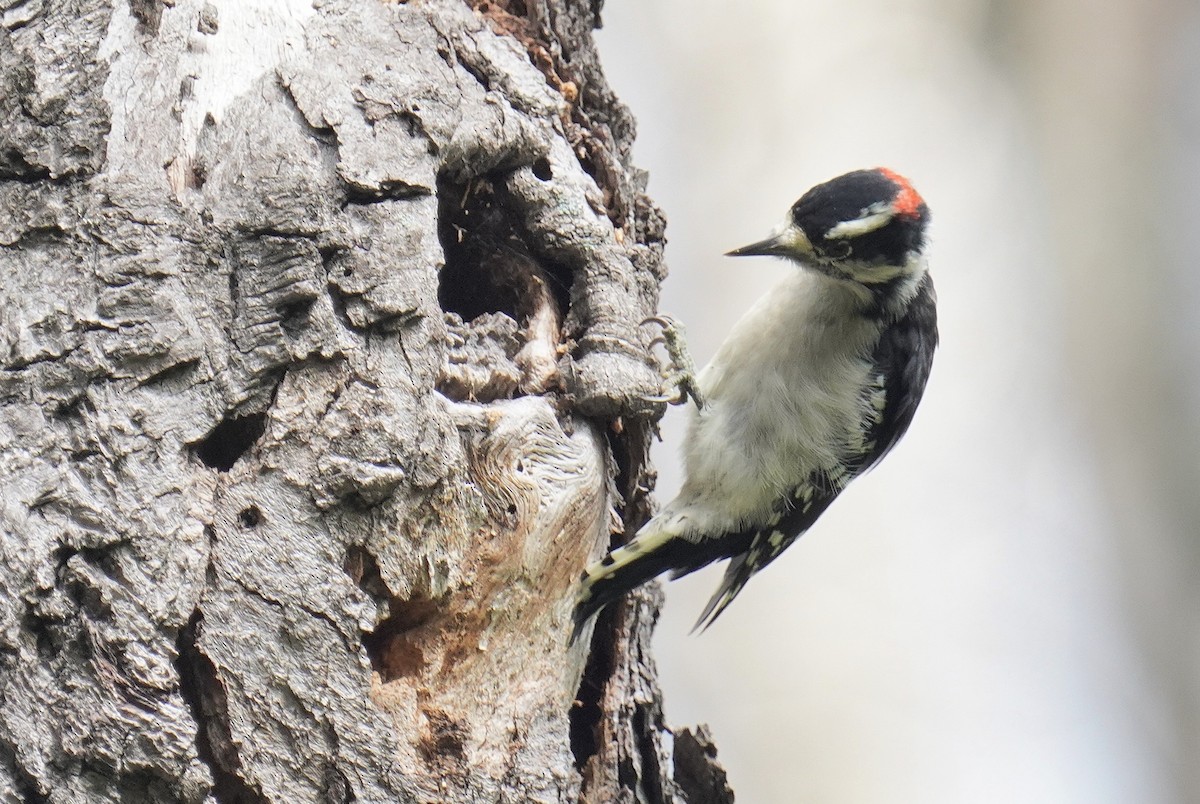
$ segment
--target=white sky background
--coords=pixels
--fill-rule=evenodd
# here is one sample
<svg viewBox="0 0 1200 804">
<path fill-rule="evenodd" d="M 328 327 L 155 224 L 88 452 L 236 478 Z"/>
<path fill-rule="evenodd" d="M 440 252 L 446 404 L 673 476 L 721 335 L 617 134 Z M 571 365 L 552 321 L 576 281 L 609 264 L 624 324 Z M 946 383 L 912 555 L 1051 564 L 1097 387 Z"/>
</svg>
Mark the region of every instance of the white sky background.
<svg viewBox="0 0 1200 804">
<path fill-rule="evenodd" d="M 742 312 L 790 267 L 763 259 L 725 259 L 722 252 L 762 238 L 807 187 L 853 168 L 887 165 L 910 177 L 933 211 L 932 273 L 938 288 L 942 343 L 924 403 L 906 440 L 877 470 L 858 482 L 701 637 L 686 635 L 721 574 L 712 569 L 670 585 L 656 647 L 671 724 L 710 723 L 739 801 L 870 803 L 1052 802 L 1056 804 L 1200 801 L 1195 772 L 1199 658 L 1196 547 L 1200 539 L 1194 447 L 1198 424 L 1196 265 L 1200 243 L 1157 242 L 1167 221 L 1195 232 L 1200 214 L 1163 216 L 1163 200 L 1197 206 L 1167 167 L 1186 156 L 1196 176 L 1198 88 L 1195 56 L 1166 33 L 1200 30 L 1200 14 L 1177 15 L 1166 2 L 1095 4 L 1074 0 L 1004 4 L 976 1 L 607 0 L 599 42 L 608 78 L 640 122 L 635 161 L 651 173 L 650 194 L 668 215 L 668 278 L 661 307 L 687 323 L 694 357 L 703 365 Z M 662 501 L 676 491 L 683 413 L 671 411 L 657 453 Z M 1191 101 L 1190 116 L 1176 122 L 1158 106 Z M 1152 356 L 1173 344 L 1168 364 Z"/>
</svg>

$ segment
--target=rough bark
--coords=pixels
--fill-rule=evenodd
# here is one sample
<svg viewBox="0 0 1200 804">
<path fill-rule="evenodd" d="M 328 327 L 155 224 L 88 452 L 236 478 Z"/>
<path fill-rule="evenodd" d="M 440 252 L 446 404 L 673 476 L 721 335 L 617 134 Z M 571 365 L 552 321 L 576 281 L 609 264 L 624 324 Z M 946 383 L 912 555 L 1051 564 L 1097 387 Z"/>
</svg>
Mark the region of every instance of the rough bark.
<svg viewBox="0 0 1200 804">
<path fill-rule="evenodd" d="M 731 801 L 706 735 L 681 734 L 674 764 L 647 642 L 659 601 L 651 590 L 602 619 L 594 638 L 568 646 L 573 585 L 582 566 L 648 513 L 646 450 L 659 380 L 638 323 L 656 307 L 664 226 L 628 159 L 633 120 L 604 85 L 591 40 L 600 5 L 558 0 L 463 3 L 457 0 L 296 4 L 78 0 L 3 4 L 0 28 L 0 263 L 4 292 L 0 385 L 0 801 Z"/>
</svg>

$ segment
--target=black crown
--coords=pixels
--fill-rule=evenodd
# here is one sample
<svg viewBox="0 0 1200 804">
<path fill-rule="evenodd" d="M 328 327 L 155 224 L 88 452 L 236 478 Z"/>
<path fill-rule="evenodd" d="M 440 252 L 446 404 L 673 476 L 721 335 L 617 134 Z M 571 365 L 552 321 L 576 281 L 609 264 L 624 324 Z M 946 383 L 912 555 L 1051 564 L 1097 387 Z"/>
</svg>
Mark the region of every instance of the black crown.
<svg viewBox="0 0 1200 804">
<path fill-rule="evenodd" d="M 929 219 L 928 207 L 913 194 L 919 203 L 894 217 L 884 226 L 857 236 L 827 239 L 827 234 L 839 224 L 860 218 L 876 204 L 894 203 L 902 192 L 912 193 L 910 187 L 879 169 L 850 172 L 812 188 L 792 206 L 790 214 L 795 225 L 804 231 L 817 255 L 831 261 L 852 261 L 876 264 L 901 264 L 910 253 L 920 250 L 924 246 L 926 226 Z"/>
</svg>

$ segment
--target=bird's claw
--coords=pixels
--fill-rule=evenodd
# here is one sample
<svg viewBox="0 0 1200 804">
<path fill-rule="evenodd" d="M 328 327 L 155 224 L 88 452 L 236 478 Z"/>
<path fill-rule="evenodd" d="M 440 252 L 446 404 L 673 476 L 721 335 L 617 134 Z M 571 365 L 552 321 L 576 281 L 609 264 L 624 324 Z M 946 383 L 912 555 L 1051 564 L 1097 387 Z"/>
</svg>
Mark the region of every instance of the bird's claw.
<svg viewBox="0 0 1200 804">
<path fill-rule="evenodd" d="M 656 315 L 644 319 L 642 324 L 657 324 L 660 329 L 659 334 L 650 341 L 650 348 L 660 344 L 664 347 L 668 357 L 668 363 L 661 372 L 665 386 L 675 392 L 649 397 L 644 397 L 646 401 L 676 405 L 685 404 L 689 397 L 694 401 L 698 409 L 703 408 L 704 402 L 698 386 L 695 365 L 687 346 L 685 327 L 670 316 Z"/>
</svg>

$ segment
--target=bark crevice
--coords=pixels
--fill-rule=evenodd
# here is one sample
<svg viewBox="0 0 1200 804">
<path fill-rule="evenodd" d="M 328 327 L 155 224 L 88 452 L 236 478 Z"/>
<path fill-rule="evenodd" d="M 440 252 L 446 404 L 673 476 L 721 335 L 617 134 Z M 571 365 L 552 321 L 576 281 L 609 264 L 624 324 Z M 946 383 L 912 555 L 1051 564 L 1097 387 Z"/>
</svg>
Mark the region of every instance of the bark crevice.
<svg viewBox="0 0 1200 804">
<path fill-rule="evenodd" d="M 588 651 L 588 656 L 577 692 L 569 713 L 571 749 L 576 769 L 582 773 L 592 758 L 597 754 L 601 723 L 603 718 L 602 699 L 615 665 L 614 648 L 608 636 L 612 628 L 612 608 L 598 614 Z"/>
<path fill-rule="evenodd" d="M 21 800 L 22 804 L 47 804 L 50 800 L 48 795 L 35 776 L 26 770 L 18 758 L 17 746 L 13 743 L 0 739 L 0 769 L 8 770 L 14 783 L 15 791 Z"/>
<path fill-rule="evenodd" d="M 198 643 L 204 617 L 198 607 L 178 634 L 176 646 L 180 694 L 188 706 L 196 725 L 196 750 L 200 759 L 208 768 L 212 777 L 211 795 L 218 804 L 270 804 L 261 790 L 248 784 L 243 777 L 243 767 L 230 727 L 227 693 L 220 679 L 218 668 L 202 651 Z"/>
</svg>

